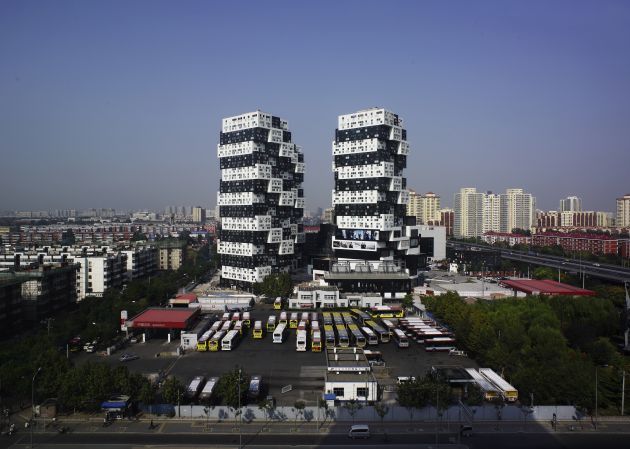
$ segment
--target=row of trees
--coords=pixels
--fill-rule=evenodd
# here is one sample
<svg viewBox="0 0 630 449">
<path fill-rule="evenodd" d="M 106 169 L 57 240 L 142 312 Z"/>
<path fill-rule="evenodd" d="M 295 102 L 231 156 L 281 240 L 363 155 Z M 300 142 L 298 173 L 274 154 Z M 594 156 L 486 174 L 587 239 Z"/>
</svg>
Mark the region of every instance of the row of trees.
<svg viewBox="0 0 630 449">
<path fill-rule="evenodd" d="M 609 299 L 598 297 L 529 297 L 525 300 L 511 299 L 466 304 L 456 293 L 449 293 L 438 298 L 426 298 L 425 302 L 429 310 L 453 328 L 460 345 L 483 366 L 487 366 L 502 374 L 518 389 L 521 396 L 529 398 L 533 393 L 537 404 L 574 404 L 592 411 L 595 401 L 594 379 L 596 366 L 608 366 L 600 370 L 599 375 L 602 385 L 620 385 L 615 391 L 620 392 L 621 372 L 627 363 L 609 339 L 618 332 L 620 313 Z M 600 408 L 613 407 L 621 402 L 619 393 L 606 394 L 605 390 L 600 392 Z"/>
</svg>

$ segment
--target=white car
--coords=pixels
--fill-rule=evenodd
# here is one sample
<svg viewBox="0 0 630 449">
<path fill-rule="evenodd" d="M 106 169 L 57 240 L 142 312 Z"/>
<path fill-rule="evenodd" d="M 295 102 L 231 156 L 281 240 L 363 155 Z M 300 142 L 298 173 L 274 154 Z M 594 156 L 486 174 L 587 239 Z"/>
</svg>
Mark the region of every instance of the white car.
<svg viewBox="0 0 630 449">
<path fill-rule="evenodd" d="M 121 362 L 125 362 L 134 360 L 139 359 L 139 356 L 135 354 L 129 353 L 124 353 L 119 359 Z"/>
</svg>

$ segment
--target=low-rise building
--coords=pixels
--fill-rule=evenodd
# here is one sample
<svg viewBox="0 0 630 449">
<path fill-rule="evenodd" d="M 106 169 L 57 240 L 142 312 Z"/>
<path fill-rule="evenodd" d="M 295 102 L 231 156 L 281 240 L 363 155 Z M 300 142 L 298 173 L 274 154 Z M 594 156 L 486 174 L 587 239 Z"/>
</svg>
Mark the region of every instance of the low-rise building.
<svg viewBox="0 0 630 449">
<path fill-rule="evenodd" d="M 314 285 L 310 283 L 306 283 L 296 287 L 293 295 L 288 299 L 289 309 L 305 309 L 348 308 L 368 308 L 382 305 L 383 299 L 379 293 L 340 293 L 339 289 L 335 286 Z"/>
<path fill-rule="evenodd" d="M 353 400 L 369 402 L 373 402 L 377 400 L 378 385 L 362 348 L 352 348 L 326 347 L 327 369 L 325 379 L 324 393 L 328 398 L 332 393 L 334 401 L 345 402 Z"/>
</svg>

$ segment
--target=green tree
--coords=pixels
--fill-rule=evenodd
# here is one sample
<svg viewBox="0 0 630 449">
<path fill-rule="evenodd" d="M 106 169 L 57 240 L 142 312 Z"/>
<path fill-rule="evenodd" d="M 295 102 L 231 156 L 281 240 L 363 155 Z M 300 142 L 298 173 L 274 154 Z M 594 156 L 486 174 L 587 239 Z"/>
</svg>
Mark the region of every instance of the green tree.
<svg viewBox="0 0 630 449">
<path fill-rule="evenodd" d="M 348 412 L 354 421 L 356 413 L 361 409 L 362 409 L 362 404 L 358 401 L 356 399 L 352 399 L 352 400 L 347 401 L 343 406 Z"/>
<path fill-rule="evenodd" d="M 378 403 L 374 404 L 374 409 L 381 421 L 381 426 L 384 433 L 384 417 L 388 414 L 389 410 L 389 406 L 386 404 L 382 402 L 376 402 Z"/>
<path fill-rule="evenodd" d="M 304 411 L 306 405 L 304 401 L 300 400 L 299 400 L 295 402 L 293 407 L 295 411 L 295 428 L 297 428 L 297 422 L 298 416 L 303 416 Z"/>
<path fill-rule="evenodd" d="M 406 294 L 404 298 L 401 300 L 401 304 L 404 309 L 406 310 L 410 310 L 413 306 L 413 296 L 410 294 Z"/>
<path fill-rule="evenodd" d="M 217 389 L 217 395 L 225 405 L 235 410 L 239 408 L 239 405 L 244 405 L 246 402 L 247 394 L 249 383 L 249 375 L 238 368 L 224 374 L 219 380 L 216 387 Z M 240 380 L 240 398 L 239 395 L 239 378 Z"/>
<path fill-rule="evenodd" d="M 180 380 L 173 376 L 166 378 L 163 384 L 162 389 L 162 397 L 165 402 L 171 404 L 177 404 L 180 402 L 181 398 L 185 391 L 185 387 Z"/>
<path fill-rule="evenodd" d="M 467 385 L 467 389 L 465 398 L 464 402 L 466 405 L 473 406 L 480 405 L 483 403 L 484 397 L 483 393 L 481 389 L 477 384 L 472 383 Z"/>
</svg>

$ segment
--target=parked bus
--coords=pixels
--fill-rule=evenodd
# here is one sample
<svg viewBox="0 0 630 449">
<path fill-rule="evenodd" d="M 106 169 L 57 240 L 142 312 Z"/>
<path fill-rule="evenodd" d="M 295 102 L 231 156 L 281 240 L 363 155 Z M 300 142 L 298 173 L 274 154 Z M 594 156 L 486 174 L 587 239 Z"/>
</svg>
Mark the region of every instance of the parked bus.
<svg viewBox="0 0 630 449">
<path fill-rule="evenodd" d="M 187 388 L 185 395 L 186 398 L 192 401 L 196 399 L 204 385 L 205 377 L 201 376 L 196 376 L 190 383 Z"/>
<path fill-rule="evenodd" d="M 361 332 L 356 324 L 351 324 L 347 326 L 350 335 L 351 343 L 356 346 L 363 349 L 366 345 L 366 338 Z"/>
<path fill-rule="evenodd" d="M 394 341 L 400 349 L 401 348 L 408 348 L 409 346 L 409 342 L 408 338 L 402 330 L 398 329 L 394 329 L 393 332 L 393 337 Z"/>
<path fill-rule="evenodd" d="M 394 329 L 396 329 L 396 326 L 391 320 L 387 319 L 382 319 L 383 326 L 390 332 L 390 336 L 391 334 L 392 336 Z"/>
<path fill-rule="evenodd" d="M 518 391 L 509 383 L 490 368 L 480 368 L 479 371 L 480 374 L 489 381 L 497 388 L 504 399 L 509 402 L 513 402 L 517 401 L 518 397 Z"/>
<path fill-rule="evenodd" d="M 270 315 L 267 321 L 266 328 L 267 328 L 267 332 L 272 332 L 275 330 L 276 326 L 276 316 L 274 315 Z"/>
<path fill-rule="evenodd" d="M 253 331 L 253 338 L 256 339 L 262 339 L 264 336 L 264 332 L 262 324 L 262 321 L 255 321 Z"/>
<path fill-rule="evenodd" d="M 304 321 L 308 323 L 309 321 L 310 316 L 308 312 L 302 312 L 301 314 L 300 321 Z"/>
<path fill-rule="evenodd" d="M 401 307 L 395 306 L 377 306 L 371 308 L 369 314 L 374 318 L 404 318 L 404 313 Z"/>
<path fill-rule="evenodd" d="M 221 342 L 221 351 L 230 351 L 235 348 L 239 340 L 240 335 L 237 330 L 233 329 L 228 332 Z"/>
<path fill-rule="evenodd" d="M 241 320 L 241 316 L 240 312 L 233 312 L 233 314 L 231 316 L 231 321 L 239 321 Z"/>
<path fill-rule="evenodd" d="M 294 313 L 291 313 L 289 323 L 289 328 L 292 329 L 297 329 L 298 323 L 298 315 L 296 312 L 292 312 Z"/>
<path fill-rule="evenodd" d="M 486 401 L 492 401 L 497 399 L 501 396 L 498 388 L 489 381 L 483 376 L 474 368 L 465 368 L 466 372 L 473 378 L 474 382 L 481 390 L 483 394 Z"/>
<path fill-rule="evenodd" d="M 250 383 L 248 389 L 247 395 L 250 400 L 255 401 L 259 397 L 262 385 L 262 379 L 260 375 L 252 375 L 250 379 Z"/>
<path fill-rule="evenodd" d="M 221 322 L 223 321 L 216 320 L 212 325 L 210 329 L 211 330 L 216 332 L 216 331 L 220 330 L 221 327 L 223 323 Z"/>
<path fill-rule="evenodd" d="M 307 333 L 305 329 L 301 329 L 297 331 L 296 342 L 296 351 L 302 352 L 307 350 Z"/>
<path fill-rule="evenodd" d="M 344 321 L 347 326 L 354 323 L 352 316 L 349 312 L 342 312 L 341 314 Z"/>
<path fill-rule="evenodd" d="M 311 348 L 312 352 L 320 352 L 322 351 L 322 347 L 321 332 L 318 330 L 313 332 L 311 340 Z"/>
<path fill-rule="evenodd" d="M 456 349 L 455 343 L 455 339 L 451 337 L 436 337 L 434 338 L 426 338 L 424 341 L 425 351 L 430 352 L 435 352 L 440 351 L 447 352 L 452 349 Z"/>
<path fill-rule="evenodd" d="M 311 312 L 310 317 L 311 317 L 310 320 L 311 322 L 318 321 L 318 313 L 316 312 Z"/>
<path fill-rule="evenodd" d="M 287 325 L 288 323 L 287 312 L 283 312 L 285 311 L 281 312 L 279 320 L 279 324 L 283 324 Z"/>
<path fill-rule="evenodd" d="M 364 312 L 359 309 L 352 309 L 351 311 L 354 316 L 364 327 L 366 322 L 372 319 L 370 315 L 365 312 Z"/>
<path fill-rule="evenodd" d="M 316 320 L 315 320 L 311 322 L 311 336 L 314 332 L 319 331 L 320 331 L 319 322 Z"/>
<path fill-rule="evenodd" d="M 281 310 L 282 306 L 282 301 L 281 297 L 277 297 L 274 302 L 273 306 L 274 310 Z"/>
<path fill-rule="evenodd" d="M 344 322 L 340 312 L 333 312 L 332 314 L 332 318 L 335 325 L 336 326 L 340 325 L 343 326 L 344 326 Z"/>
<path fill-rule="evenodd" d="M 207 400 L 211 399 L 215 387 L 218 382 L 218 377 L 210 377 L 201 392 L 199 398 L 201 400 L 207 401 Z"/>
<path fill-rule="evenodd" d="M 209 340 L 214 332 L 215 331 L 209 330 L 202 335 L 198 341 L 197 346 L 197 350 L 200 351 L 207 351 L 208 347 L 207 346 Z"/>
<path fill-rule="evenodd" d="M 244 312 L 243 315 L 242 319 L 243 323 L 243 326 L 248 327 L 252 326 L 251 325 L 251 317 L 250 312 Z"/>
<path fill-rule="evenodd" d="M 324 327 L 325 339 L 325 343 L 327 347 L 332 347 L 336 346 L 336 339 L 334 331 L 333 326 L 332 324 L 325 324 Z"/>
<path fill-rule="evenodd" d="M 377 335 L 373 332 L 373 330 L 366 326 L 365 326 L 361 328 L 361 329 L 366 336 L 366 341 L 368 345 L 378 345 L 378 339 Z"/>
<path fill-rule="evenodd" d="M 224 312 L 222 316 L 221 321 L 229 321 L 230 319 L 230 313 L 228 312 Z"/>
<path fill-rule="evenodd" d="M 285 337 L 286 331 L 286 324 L 280 323 L 275 329 L 273 333 L 273 343 L 283 343 Z"/>
<path fill-rule="evenodd" d="M 220 348 L 220 344 L 222 340 L 226 334 L 226 331 L 224 331 L 220 330 L 212 336 L 210 340 L 208 342 L 208 350 L 212 352 L 217 352 Z"/>
<path fill-rule="evenodd" d="M 300 321 L 297 327 L 297 330 L 302 330 L 306 331 L 308 326 L 306 321 Z"/>
<path fill-rule="evenodd" d="M 230 330 L 232 325 L 232 321 L 227 320 L 229 321 L 224 321 L 222 325 L 220 330 L 226 332 Z"/>
<path fill-rule="evenodd" d="M 326 325 L 332 325 L 333 323 L 332 316 L 330 312 L 324 312 L 323 315 L 323 324 Z"/>
<path fill-rule="evenodd" d="M 349 347 L 350 343 L 347 330 L 343 324 L 337 324 L 336 323 L 335 328 L 337 332 L 338 339 L 338 343 L 340 347 Z"/>
<path fill-rule="evenodd" d="M 368 326 L 377 334 L 379 338 L 381 343 L 386 343 L 390 341 L 390 336 L 389 332 L 379 325 L 374 321 L 371 320 L 364 323 Z"/>
</svg>

